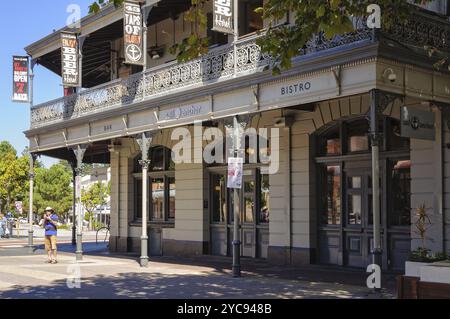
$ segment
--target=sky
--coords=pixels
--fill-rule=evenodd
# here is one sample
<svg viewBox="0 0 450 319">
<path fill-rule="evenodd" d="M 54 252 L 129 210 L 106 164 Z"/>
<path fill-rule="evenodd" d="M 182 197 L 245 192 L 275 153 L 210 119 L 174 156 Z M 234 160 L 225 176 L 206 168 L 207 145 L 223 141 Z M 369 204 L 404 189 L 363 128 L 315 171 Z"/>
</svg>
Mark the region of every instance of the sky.
<svg viewBox="0 0 450 319">
<path fill-rule="evenodd" d="M 15 103 L 11 102 L 12 90 L 12 55 L 26 55 L 25 47 L 40 39 L 65 26 L 67 18 L 71 15 L 67 11 L 68 6 L 72 4 L 80 5 L 82 16 L 87 14 L 89 6 L 94 0 L 23 0 L 19 1 L 2 1 L 0 26 L 0 141 L 7 140 L 15 147 L 19 155 L 29 143 L 23 132 L 30 128 L 30 104 Z M 34 92 L 34 105 L 39 104 L 63 96 L 63 90 L 61 83 L 61 78 L 50 71 L 41 66 L 37 65 L 35 69 Z M 39 159 L 48 167 L 57 161 L 52 159 L 44 157 Z"/>
</svg>

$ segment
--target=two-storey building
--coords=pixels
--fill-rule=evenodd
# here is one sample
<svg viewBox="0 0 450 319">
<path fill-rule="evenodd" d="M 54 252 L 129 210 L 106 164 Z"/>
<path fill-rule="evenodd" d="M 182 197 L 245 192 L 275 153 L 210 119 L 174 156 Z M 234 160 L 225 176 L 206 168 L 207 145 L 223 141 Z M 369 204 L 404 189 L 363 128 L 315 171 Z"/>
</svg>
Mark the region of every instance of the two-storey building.
<svg viewBox="0 0 450 319">
<path fill-rule="evenodd" d="M 275 161 L 279 168 L 275 174 L 264 174 L 264 163 L 258 161 L 244 166 L 244 186 L 240 193 L 242 256 L 266 259 L 275 263 L 296 265 L 313 263 L 363 267 L 370 263 L 373 241 L 372 164 L 370 131 L 370 119 L 380 132 L 381 233 L 384 269 L 401 270 L 411 250 L 423 244 L 416 232 L 416 209 L 425 204 L 432 223 L 427 232 L 426 245 L 437 252 L 450 250 L 450 128 L 448 112 L 450 104 L 450 72 L 445 69 L 436 70 L 423 45 L 430 45 L 450 55 L 449 1 L 437 1 L 427 9 L 416 10 L 414 20 L 406 25 L 394 24 L 391 30 L 373 31 L 361 20 L 355 19 L 355 31 L 329 40 L 319 36 L 312 40 L 293 61 L 293 67 L 278 77 L 266 69 L 271 59 L 256 44 L 257 33 L 266 23 L 253 10 L 263 4 L 263 0 L 240 0 L 236 69 L 234 64 L 233 37 L 207 30 L 213 44 L 208 54 L 186 63 L 178 63 L 168 49 L 188 36 L 194 26 L 183 18 L 190 5 L 190 0 L 154 1 L 148 18 L 147 69 L 124 64 L 123 39 L 123 10 L 110 5 L 97 14 L 83 17 L 79 31 L 82 47 L 82 89 L 70 95 L 32 107 L 30 129 L 25 133 L 30 142 L 30 152 L 76 162 L 73 148 L 86 149 L 83 159 L 85 163 L 109 163 L 111 167 L 111 250 L 118 252 L 140 252 L 142 231 L 142 184 L 141 149 L 135 136 L 147 132 L 152 134 L 147 188 L 149 255 L 210 255 L 231 256 L 233 236 L 233 200 L 227 185 L 227 164 L 187 163 L 173 163 L 171 152 L 179 141 L 172 138 L 174 130 L 185 127 L 194 136 L 194 122 L 203 121 L 202 133 L 212 127 L 224 128 L 230 118 L 238 114 L 243 115 L 252 129 L 279 128 L 279 158 Z M 407 138 L 401 134 L 401 110 L 404 106 L 434 114 L 435 140 Z M 61 48 L 60 33 L 62 29 L 28 46 L 26 51 L 38 65 L 61 75 Z M 245 154 L 260 154 L 268 146 L 246 143 Z M 192 157 L 207 144 L 192 142 Z M 212 23 L 212 0 L 207 5 L 209 27 Z M 285 23 L 291 23 L 295 17 L 287 13 Z"/>
</svg>

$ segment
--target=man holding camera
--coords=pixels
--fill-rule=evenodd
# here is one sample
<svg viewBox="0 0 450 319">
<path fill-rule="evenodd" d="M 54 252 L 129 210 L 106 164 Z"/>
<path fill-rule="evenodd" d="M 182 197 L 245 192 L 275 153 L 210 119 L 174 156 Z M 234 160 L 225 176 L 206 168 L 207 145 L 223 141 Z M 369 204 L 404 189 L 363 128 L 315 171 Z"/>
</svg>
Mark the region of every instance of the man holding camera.
<svg viewBox="0 0 450 319">
<path fill-rule="evenodd" d="M 57 264 L 57 243 L 56 239 L 57 235 L 57 229 L 58 217 L 55 213 L 54 215 L 54 211 L 51 207 L 47 207 L 45 211 L 44 219 L 45 239 L 45 248 L 47 252 L 48 256 L 47 263 Z"/>
</svg>

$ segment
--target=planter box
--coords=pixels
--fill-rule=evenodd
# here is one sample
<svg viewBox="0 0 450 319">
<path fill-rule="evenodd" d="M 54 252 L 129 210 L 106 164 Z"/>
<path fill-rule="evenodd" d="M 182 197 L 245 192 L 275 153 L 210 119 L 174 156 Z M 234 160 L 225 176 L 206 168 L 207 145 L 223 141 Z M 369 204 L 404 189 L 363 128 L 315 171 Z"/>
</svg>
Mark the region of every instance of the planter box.
<svg viewBox="0 0 450 319">
<path fill-rule="evenodd" d="M 405 265 L 405 276 L 410 277 L 415 277 L 420 278 L 421 276 L 421 268 L 425 266 L 430 265 L 430 263 L 418 262 L 407 261 Z"/>
<path fill-rule="evenodd" d="M 420 273 L 420 280 L 424 282 L 435 283 L 450 284 L 450 263 L 433 263 L 435 264 L 428 265 L 421 268 Z"/>
<path fill-rule="evenodd" d="M 436 263 L 432 264 L 413 262 L 406 262 L 406 271 L 407 275 L 398 277 L 398 299 L 450 299 L 450 263 Z"/>
</svg>

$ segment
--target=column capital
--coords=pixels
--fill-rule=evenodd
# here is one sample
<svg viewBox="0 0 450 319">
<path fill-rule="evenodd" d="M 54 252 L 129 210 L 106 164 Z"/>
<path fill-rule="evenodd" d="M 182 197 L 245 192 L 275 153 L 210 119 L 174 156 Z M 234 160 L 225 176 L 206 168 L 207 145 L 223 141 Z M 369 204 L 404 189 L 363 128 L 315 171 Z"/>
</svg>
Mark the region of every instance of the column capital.
<svg viewBox="0 0 450 319">
<path fill-rule="evenodd" d="M 143 169 L 147 169 L 147 171 L 151 163 L 151 160 L 147 160 L 149 159 L 145 160 L 139 160 L 139 164 L 141 165 Z"/>
<path fill-rule="evenodd" d="M 77 176 L 81 176 L 83 172 L 83 169 L 81 167 L 78 167 L 74 168 L 75 175 Z"/>
</svg>

